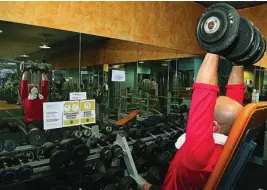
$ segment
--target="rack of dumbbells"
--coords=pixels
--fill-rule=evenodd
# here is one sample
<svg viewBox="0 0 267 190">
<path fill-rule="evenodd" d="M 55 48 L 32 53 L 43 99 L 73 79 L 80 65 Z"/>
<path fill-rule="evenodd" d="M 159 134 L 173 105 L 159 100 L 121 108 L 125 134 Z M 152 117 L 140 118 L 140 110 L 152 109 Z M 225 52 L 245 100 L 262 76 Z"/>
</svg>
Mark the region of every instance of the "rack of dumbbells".
<svg viewBox="0 0 267 190">
<path fill-rule="evenodd" d="M 174 143 L 180 135 L 184 133 L 184 120 L 179 117 L 155 115 L 157 116 L 151 116 L 141 121 L 133 122 L 123 126 L 117 126 L 114 124 L 106 123 L 105 127 L 100 127 L 97 125 L 79 126 L 43 131 L 37 129 L 29 131 L 26 136 L 25 131 L 21 131 L 21 127 L 17 127 L 17 123 L 10 124 L 13 128 L 9 126 L 9 122 L 3 121 L 2 125 L 14 131 L 15 129 L 21 132 L 22 139 L 12 137 L 12 132 L 1 130 L 3 142 L 0 143 L 0 178 L 1 182 L 0 189 L 6 190 L 9 189 L 30 190 L 38 188 L 50 190 L 63 189 L 96 189 L 116 190 L 138 189 L 146 181 L 156 184 L 161 184 L 170 161 L 175 153 Z"/>
</svg>

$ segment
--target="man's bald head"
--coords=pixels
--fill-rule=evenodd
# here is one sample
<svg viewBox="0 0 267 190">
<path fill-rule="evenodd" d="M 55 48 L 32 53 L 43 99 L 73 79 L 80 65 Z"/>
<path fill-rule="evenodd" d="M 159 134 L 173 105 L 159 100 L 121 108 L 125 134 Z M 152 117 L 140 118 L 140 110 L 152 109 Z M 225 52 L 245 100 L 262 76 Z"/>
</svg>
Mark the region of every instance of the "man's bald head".
<svg viewBox="0 0 267 190">
<path fill-rule="evenodd" d="M 227 135 L 230 132 L 231 128 L 239 114 L 243 108 L 243 106 L 236 101 L 228 97 L 224 96 L 221 96 L 217 98 L 214 112 L 214 121 L 218 123 L 219 128 L 217 132 Z"/>
</svg>

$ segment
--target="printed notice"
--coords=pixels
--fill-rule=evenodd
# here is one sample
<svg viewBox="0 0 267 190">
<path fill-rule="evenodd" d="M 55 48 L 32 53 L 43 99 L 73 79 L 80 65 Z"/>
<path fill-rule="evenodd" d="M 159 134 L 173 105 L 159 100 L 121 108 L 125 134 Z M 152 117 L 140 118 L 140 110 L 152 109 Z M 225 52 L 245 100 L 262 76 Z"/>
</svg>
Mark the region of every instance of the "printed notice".
<svg viewBox="0 0 267 190">
<path fill-rule="evenodd" d="M 117 70 L 112 70 L 112 81 L 117 82 L 124 82 L 125 80 L 125 71 Z"/>
<path fill-rule="evenodd" d="M 62 128 L 63 118 L 62 120 L 63 112 L 63 102 L 48 102 L 43 104 L 43 112 L 44 126 L 44 130 L 60 128 Z"/>
<path fill-rule="evenodd" d="M 96 122 L 95 111 L 95 100 L 81 100 L 80 103 L 80 113 L 81 119 L 80 123 L 83 124 L 89 124 L 94 123 Z"/>
<path fill-rule="evenodd" d="M 103 66 L 103 70 L 104 72 L 108 72 L 109 68 L 109 65 L 108 64 L 104 64 Z"/>
<path fill-rule="evenodd" d="M 78 125 L 80 125 L 80 105 L 79 101 L 65 101 L 67 102 L 63 102 L 63 127 L 73 126 Z"/>
<path fill-rule="evenodd" d="M 86 92 L 72 92 L 69 94 L 70 100 L 76 101 L 77 100 L 86 100 L 87 97 Z"/>
</svg>

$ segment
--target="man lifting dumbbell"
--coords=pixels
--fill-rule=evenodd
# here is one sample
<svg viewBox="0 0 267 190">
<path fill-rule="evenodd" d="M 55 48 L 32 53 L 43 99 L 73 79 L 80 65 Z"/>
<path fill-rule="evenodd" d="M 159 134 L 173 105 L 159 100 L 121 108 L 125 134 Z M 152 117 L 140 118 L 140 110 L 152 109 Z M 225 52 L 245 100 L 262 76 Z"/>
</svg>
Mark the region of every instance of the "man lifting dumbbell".
<svg viewBox="0 0 267 190">
<path fill-rule="evenodd" d="M 42 74 L 42 83 L 41 88 L 40 90 L 39 85 L 32 83 L 34 84 L 28 84 L 28 72 L 30 68 L 28 69 L 24 69 L 22 79 L 20 85 L 20 93 L 22 101 L 24 108 L 24 121 L 26 124 L 29 132 L 32 128 L 33 124 L 39 129 L 43 129 L 43 103 L 46 102 L 48 95 L 48 82 L 47 77 L 44 70 L 39 68 L 39 70 Z"/>
<path fill-rule="evenodd" d="M 226 96 L 217 97 L 219 90 L 217 83 L 217 73 L 219 57 L 220 55 L 233 62 L 240 65 L 251 65 L 258 62 L 264 55 L 266 48 L 266 43 L 263 37 L 250 21 L 240 16 L 234 8 L 226 4 L 220 3 L 209 8 L 202 15 L 198 23 L 197 30 L 197 41 L 202 48 L 209 52 L 205 57 L 197 75 L 196 82 L 193 86 L 194 89 L 187 123 L 186 134 L 179 137 L 175 145 L 178 150 L 171 163 L 168 171 L 166 175 L 162 190 L 199 189 L 203 189 L 221 153 L 229 132 L 236 119 L 243 108 L 244 88 L 245 90 L 244 79 L 243 66 L 233 66 L 228 82 Z M 143 186 L 143 190 L 151 189 L 157 189 L 148 183 Z"/>
</svg>

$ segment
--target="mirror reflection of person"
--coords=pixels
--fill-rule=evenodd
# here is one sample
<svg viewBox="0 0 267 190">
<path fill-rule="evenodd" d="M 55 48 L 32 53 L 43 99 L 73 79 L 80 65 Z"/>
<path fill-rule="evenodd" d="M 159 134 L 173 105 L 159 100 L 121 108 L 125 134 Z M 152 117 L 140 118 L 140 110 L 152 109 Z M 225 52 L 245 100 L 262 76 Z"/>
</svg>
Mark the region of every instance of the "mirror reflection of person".
<svg viewBox="0 0 267 190">
<path fill-rule="evenodd" d="M 22 79 L 20 83 L 20 94 L 23 106 L 24 106 L 24 121 L 28 128 L 28 130 L 32 130 L 29 128 L 30 124 L 34 124 L 37 128 L 42 129 L 43 129 L 43 103 L 47 101 L 48 95 L 48 82 L 47 77 L 45 73 L 42 73 L 42 81 L 41 88 L 40 90 L 39 85 L 32 83 L 33 84 L 28 84 L 28 70 L 23 73 Z"/>
<path fill-rule="evenodd" d="M 249 83 L 247 85 L 247 91 L 248 93 L 252 93 L 253 91 L 253 87 L 252 80 L 249 80 Z"/>
</svg>

